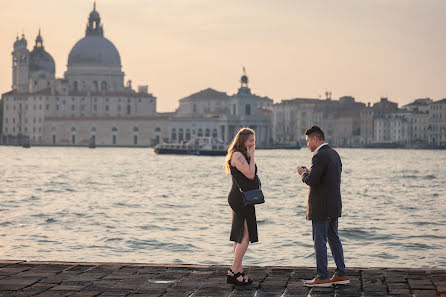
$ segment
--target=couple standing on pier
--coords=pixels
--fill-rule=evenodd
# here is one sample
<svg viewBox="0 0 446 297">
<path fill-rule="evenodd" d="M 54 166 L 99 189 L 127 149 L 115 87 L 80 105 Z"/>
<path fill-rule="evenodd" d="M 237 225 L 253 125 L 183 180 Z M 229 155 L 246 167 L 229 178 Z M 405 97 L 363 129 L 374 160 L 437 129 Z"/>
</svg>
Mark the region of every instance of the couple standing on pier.
<svg viewBox="0 0 446 297">
<path fill-rule="evenodd" d="M 302 179 L 310 188 L 307 206 L 307 220 L 312 220 L 312 230 L 317 268 L 317 274 L 315 278 L 304 282 L 305 287 L 328 287 L 334 284 L 349 284 L 349 280 L 346 274 L 342 245 L 338 235 L 338 219 L 341 215 L 342 207 L 340 189 L 342 165 L 341 160 L 337 152 L 326 143 L 323 131 L 317 126 L 312 126 L 305 132 L 307 145 L 313 154 L 310 170 L 301 164 L 297 170 Z M 225 160 L 226 174 L 232 174 L 233 182 L 228 198 L 228 202 L 233 212 L 230 240 L 234 242 L 233 251 L 234 256 L 233 263 L 227 274 L 227 282 L 236 285 L 246 285 L 253 282 L 243 271 L 242 262 L 250 242 L 253 243 L 258 241 L 256 216 L 254 205 L 244 206 L 242 192 L 257 189 L 260 185 L 260 181 L 257 175 L 257 167 L 255 163 L 255 134 L 253 130 L 248 128 L 242 128 L 238 132 L 228 149 L 228 153 Z M 329 279 L 327 264 L 327 241 L 328 241 L 336 266 L 335 274 Z"/>
</svg>

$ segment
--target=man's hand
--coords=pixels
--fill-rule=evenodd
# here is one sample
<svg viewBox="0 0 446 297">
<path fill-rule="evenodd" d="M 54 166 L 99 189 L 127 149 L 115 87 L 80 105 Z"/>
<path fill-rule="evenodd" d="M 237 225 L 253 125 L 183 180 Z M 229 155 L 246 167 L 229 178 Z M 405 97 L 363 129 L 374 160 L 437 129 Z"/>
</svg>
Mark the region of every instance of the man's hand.
<svg viewBox="0 0 446 297">
<path fill-rule="evenodd" d="M 302 175 L 303 172 L 307 172 L 306 168 L 302 168 L 302 165 L 301 165 L 297 167 L 298 174 L 301 175 Z"/>
</svg>

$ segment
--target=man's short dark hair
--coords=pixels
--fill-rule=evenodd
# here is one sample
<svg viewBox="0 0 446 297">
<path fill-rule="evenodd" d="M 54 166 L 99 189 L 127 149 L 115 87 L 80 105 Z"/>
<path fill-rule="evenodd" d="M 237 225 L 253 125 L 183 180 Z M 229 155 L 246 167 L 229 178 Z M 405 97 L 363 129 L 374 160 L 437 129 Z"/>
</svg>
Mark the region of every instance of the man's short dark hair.
<svg viewBox="0 0 446 297">
<path fill-rule="evenodd" d="M 305 135 L 306 135 L 310 137 L 316 136 L 318 139 L 324 141 L 325 139 L 324 133 L 319 126 L 315 125 L 313 125 L 308 129 L 306 130 Z"/>
</svg>

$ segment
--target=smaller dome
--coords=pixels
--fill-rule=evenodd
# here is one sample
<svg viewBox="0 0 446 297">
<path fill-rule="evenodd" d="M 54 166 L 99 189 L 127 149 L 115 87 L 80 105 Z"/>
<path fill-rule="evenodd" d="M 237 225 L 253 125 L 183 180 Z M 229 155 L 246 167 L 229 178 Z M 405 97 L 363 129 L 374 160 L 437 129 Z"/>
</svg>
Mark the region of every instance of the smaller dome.
<svg viewBox="0 0 446 297">
<path fill-rule="evenodd" d="M 30 62 L 29 69 L 31 72 L 34 71 L 44 71 L 48 72 L 52 74 L 55 74 L 55 64 L 54 60 L 50 54 L 46 52 L 43 48 L 34 48 L 34 49 L 30 54 Z"/>
<path fill-rule="evenodd" d="M 44 50 L 43 44 L 43 40 L 39 29 L 39 33 L 36 39 L 36 43 L 33 50 L 30 54 L 30 63 L 29 68 L 31 72 L 36 71 L 43 71 L 48 72 L 51 74 L 55 74 L 55 65 L 54 60 L 50 54 Z"/>
</svg>

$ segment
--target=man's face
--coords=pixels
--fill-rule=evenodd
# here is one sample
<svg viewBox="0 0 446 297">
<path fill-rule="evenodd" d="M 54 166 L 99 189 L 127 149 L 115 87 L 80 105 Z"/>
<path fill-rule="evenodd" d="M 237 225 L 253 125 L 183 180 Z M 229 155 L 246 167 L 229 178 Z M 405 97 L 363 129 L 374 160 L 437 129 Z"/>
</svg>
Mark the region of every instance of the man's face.
<svg viewBox="0 0 446 297">
<path fill-rule="evenodd" d="M 318 145 L 317 144 L 317 140 L 316 136 L 313 135 L 313 136 L 306 135 L 306 137 L 307 147 L 311 150 L 309 151 L 314 152 Z"/>
</svg>

